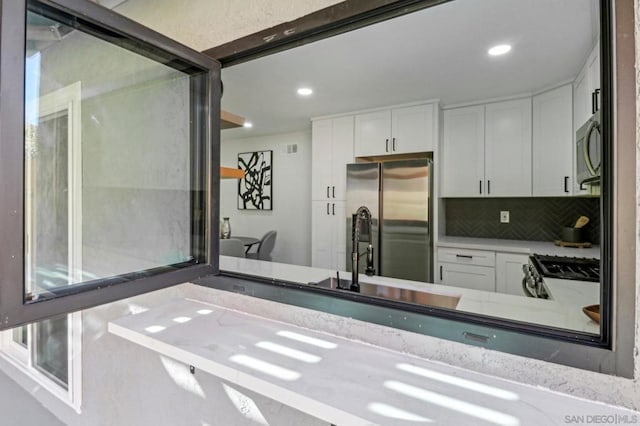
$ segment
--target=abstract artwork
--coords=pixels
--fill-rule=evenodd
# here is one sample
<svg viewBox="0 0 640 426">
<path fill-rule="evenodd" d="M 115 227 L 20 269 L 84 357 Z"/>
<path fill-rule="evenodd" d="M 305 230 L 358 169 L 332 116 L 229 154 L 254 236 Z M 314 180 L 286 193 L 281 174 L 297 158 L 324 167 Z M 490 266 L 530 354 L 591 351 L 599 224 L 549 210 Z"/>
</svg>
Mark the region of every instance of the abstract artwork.
<svg viewBox="0 0 640 426">
<path fill-rule="evenodd" d="M 244 178 L 240 179 L 238 185 L 238 208 L 242 210 L 272 210 L 272 151 L 262 151 L 243 153 L 238 153 L 238 168 L 245 172 Z"/>
</svg>

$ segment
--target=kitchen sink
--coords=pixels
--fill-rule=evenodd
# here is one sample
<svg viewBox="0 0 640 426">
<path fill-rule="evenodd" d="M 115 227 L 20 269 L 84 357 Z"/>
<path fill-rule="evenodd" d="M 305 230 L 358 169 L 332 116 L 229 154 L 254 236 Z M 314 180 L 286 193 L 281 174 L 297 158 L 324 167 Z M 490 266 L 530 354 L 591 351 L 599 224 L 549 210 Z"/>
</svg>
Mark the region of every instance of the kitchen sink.
<svg viewBox="0 0 640 426">
<path fill-rule="evenodd" d="M 359 294 L 389 299 L 423 305 L 451 309 L 455 309 L 460 299 L 460 295 L 454 296 L 393 287 L 377 284 L 369 283 L 365 281 L 359 281 L 360 290 Z M 345 279 L 338 280 L 336 277 L 330 277 L 317 282 L 311 282 L 309 285 L 330 289 L 346 291 L 350 291 L 351 280 Z"/>
</svg>

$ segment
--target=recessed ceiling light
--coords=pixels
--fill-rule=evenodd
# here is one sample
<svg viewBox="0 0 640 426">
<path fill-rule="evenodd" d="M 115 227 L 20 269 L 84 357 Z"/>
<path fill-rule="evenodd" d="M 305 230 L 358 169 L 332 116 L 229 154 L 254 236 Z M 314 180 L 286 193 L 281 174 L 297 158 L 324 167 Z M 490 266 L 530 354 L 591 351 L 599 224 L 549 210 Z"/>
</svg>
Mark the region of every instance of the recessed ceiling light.
<svg viewBox="0 0 640 426">
<path fill-rule="evenodd" d="M 511 45 L 505 44 L 501 45 L 498 45 L 493 47 L 488 50 L 489 55 L 496 56 L 502 55 L 508 53 L 511 49 Z"/>
<path fill-rule="evenodd" d="M 308 96 L 312 94 L 313 92 L 314 91 L 310 88 L 302 87 L 304 88 L 299 88 L 297 91 L 298 94 L 302 96 Z"/>
<path fill-rule="evenodd" d="M 253 126 L 253 124 L 251 122 L 245 121 L 243 125 L 244 128 L 252 128 Z"/>
</svg>

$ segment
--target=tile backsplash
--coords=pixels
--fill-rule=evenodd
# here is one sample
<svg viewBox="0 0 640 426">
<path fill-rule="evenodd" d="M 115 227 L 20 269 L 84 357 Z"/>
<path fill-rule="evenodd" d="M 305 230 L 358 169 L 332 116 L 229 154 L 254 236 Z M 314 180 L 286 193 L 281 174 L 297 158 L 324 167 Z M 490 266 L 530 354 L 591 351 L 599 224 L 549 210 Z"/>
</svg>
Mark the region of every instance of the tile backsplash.
<svg viewBox="0 0 640 426">
<path fill-rule="evenodd" d="M 560 238 L 561 228 L 565 226 L 573 226 L 580 215 L 585 215 L 591 219 L 585 228 L 589 241 L 595 244 L 599 244 L 600 232 L 600 198 L 581 198 L 559 197 L 555 198 L 457 198 L 445 199 L 446 235 L 482 238 L 492 238 L 539 241 L 552 241 Z M 510 211 L 510 223 L 500 223 L 500 211 Z"/>
</svg>

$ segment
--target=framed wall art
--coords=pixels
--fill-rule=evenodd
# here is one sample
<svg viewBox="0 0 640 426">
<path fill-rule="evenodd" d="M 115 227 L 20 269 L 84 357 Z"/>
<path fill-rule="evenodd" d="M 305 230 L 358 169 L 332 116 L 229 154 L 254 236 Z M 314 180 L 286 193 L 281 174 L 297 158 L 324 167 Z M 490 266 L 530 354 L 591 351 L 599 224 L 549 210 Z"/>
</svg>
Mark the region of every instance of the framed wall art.
<svg viewBox="0 0 640 426">
<path fill-rule="evenodd" d="M 272 176 L 273 166 L 272 161 L 273 153 L 270 149 L 266 151 L 261 151 L 242 153 L 238 153 L 238 168 L 245 172 L 244 177 L 238 181 L 238 209 L 243 210 L 272 210 Z"/>
</svg>

